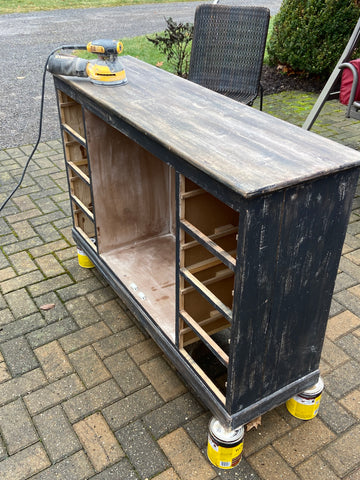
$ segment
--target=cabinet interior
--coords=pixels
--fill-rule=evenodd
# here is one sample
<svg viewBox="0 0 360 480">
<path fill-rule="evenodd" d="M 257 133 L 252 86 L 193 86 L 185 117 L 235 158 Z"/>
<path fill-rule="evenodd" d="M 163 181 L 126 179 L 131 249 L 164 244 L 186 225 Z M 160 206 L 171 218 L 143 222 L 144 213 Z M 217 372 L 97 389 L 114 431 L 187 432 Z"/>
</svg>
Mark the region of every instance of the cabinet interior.
<svg viewBox="0 0 360 480">
<path fill-rule="evenodd" d="M 175 235 L 175 174 L 172 168 L 145 150 L 122 133 L 110 126 L 86 110 L 85 117 L 89 155 L 91 162 L 92 184 L 96 219 L 97 241 L 99 254 L 119 279 L 165 333 L 175 342 L 175 260 L 176 256 Z"/>
<path fill-rule="evenodd" d="M 175 170 L 126 136 L 60 92 L 60 108 L 75 227 L 89 243 L 96 236 L 96 251 L 117 277 L 163 332 L 176 344 L 186 359 L 225 404 L 225 399 L 230 343 L 239 214 L 217 198 L 183 175 L 179 175 L 179 199 L 176 198 Z M 179 216 L 179 254 L 176 253 L 176 205 L 177 201 Z M 176 319 L 176 290 L 178 284 L 179 318 Z M 180 265 L 176 270 L 177 257 Z"/>
<path fill-rule="evenodd" d="M 69 185 L 69 190 L 73 216 L 74 226 L 82 235 L 86 240 L 95 239 L 96 235 L 93 208 L 88 154 L 85 136 L 85 132 L 82 111 L 82 107 L 70 97 L 59 90 L 57 91 L 60 115 L 67 173 Z M 93 249 L 95 244 L 91 242 Z"/>
<path fill-rule="evenodd" d="M 229 362 L 230 338 L 234 293 L 234 275 L 236 262 L 237 238 L 239 214 L 205 190 L 184 176 L 180 176 L 180 196 L 179 200 L 180 222 L 179 309 L 179 348 L 198 373 L 218 397 L 225 403 L 225 399 Z"/>
</svg>

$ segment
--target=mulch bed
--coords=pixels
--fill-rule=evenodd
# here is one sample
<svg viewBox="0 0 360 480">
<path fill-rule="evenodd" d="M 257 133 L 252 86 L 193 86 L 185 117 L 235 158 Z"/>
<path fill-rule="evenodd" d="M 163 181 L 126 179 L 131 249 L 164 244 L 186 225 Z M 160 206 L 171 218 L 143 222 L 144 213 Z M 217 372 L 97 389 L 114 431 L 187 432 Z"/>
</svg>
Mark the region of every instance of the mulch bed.
<svg viewBox="0 0 360 480">
<path fill-rule="evenodd" d="M 320 93 L 326 82 L 314 76 L 310 77 L 293 74 L 291 75 L 287 75 L 283 73 L 275 67 L 271 67 L 264 64 L 262 72 L 261 83 L 264 89 L 264 94 L 267 95 L 278 93 L 285 91 L 296 90 L 315 93 Z"/>
</svg>

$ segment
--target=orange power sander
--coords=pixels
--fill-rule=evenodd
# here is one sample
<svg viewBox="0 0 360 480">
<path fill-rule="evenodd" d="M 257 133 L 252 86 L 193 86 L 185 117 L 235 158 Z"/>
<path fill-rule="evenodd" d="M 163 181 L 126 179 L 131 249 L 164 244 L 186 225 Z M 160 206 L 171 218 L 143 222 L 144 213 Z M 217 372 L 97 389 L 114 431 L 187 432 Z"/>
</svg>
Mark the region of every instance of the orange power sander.
<svg viewBox="0 0 360 480">
<path fill-rule="evenodd" d="M 90 42 L 86 45 L 63 45 L 60 50 L 86 50 L 91 53 L 97 54 L 97 58 L 93 60 L 84 59 L 70 55 L 66 55 L 55 52 L 49 57 L 47 69 L 50 73 L 69 76 L 89 77 L 92 82 L 96 84 L 107 85 L 123 85 L 127 83 L 127 80 L 124 68 L 117 55 L 123 51 L 123 44 L 119 41 L 103 39 Z"/>
</svg>

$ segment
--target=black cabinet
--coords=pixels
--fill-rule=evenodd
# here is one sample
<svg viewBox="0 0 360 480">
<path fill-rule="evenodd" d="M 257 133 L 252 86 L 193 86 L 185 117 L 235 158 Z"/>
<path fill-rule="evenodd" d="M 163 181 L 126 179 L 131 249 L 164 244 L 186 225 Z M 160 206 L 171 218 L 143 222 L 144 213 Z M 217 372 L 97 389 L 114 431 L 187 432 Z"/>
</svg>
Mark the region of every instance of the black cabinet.
<svg viewBox="0 0 360 480">
<path fill-rule="evenodd" d="M 360 165 L 359 153 L 279 120 L 130 57 L 123 57 L 128 85 L 115 87 L 94 85 L 87 79 L 55 76 L 74 224 L 73 234 L 76 241 L 162 349 L 189 385 L 222 423 L 236 427 L 267 411 L 315 383 L 318 378 L 320 357 L 335 280 Z"/>
</svg>

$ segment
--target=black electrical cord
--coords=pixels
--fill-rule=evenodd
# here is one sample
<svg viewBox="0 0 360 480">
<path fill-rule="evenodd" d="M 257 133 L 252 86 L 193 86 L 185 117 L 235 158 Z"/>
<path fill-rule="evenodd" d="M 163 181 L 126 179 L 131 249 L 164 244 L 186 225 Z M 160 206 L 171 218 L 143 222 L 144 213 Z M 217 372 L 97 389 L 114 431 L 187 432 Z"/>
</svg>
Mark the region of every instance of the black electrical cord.
<svg viewBox="0 0 360 480">
<path fill-rule="evenodd" d="M 3 203 L 0 208 L 0 213 L 21 185 L 25 175 L 26 171 L 31 160 L 39 145 L 42 133 L 43 111 L 44 104 L 45 84 L 47 68 L 50 57 L 56 52 L 63 49 L 70 49 L 74 50 L 79 49 L 84 49 L 84 45 L 62 45 L 51 51 L 47 58 L 44 68 L 42 80 L 41 99 L 38 137 L 34 147 L 25 165 L 21 178 L 16 186 Z"/>
</svg>

